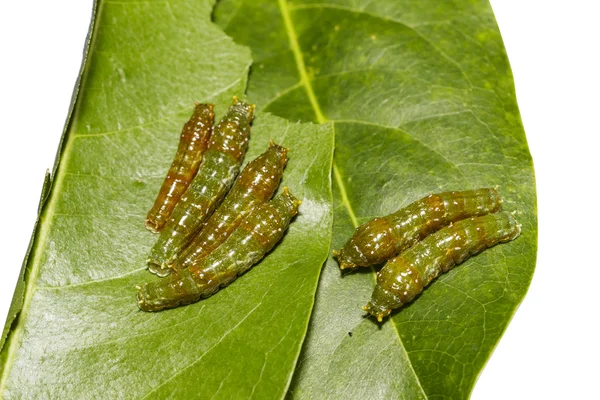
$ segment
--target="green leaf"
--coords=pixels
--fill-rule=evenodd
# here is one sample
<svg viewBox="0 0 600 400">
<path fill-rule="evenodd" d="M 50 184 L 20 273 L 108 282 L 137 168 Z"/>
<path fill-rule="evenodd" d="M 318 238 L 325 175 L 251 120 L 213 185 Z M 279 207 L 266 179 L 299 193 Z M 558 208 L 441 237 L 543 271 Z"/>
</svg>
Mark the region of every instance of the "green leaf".
<svg viewBox="0 0 600 400">
<path fill-rule="evenodd" d="M 356 226 L 376 216 L 388 214 L 431 192 L 497 186 L 505 199 L 504 210 L 514 210 L 523 226 L 523 235 L 513 242 L 485 251 L 434 282 L 418 299 L 381 326 L 364 317 L 360 307 L 368 301 L 375 282 L 371 271 L 342 276 L 336 263 L 330 259 L 322 273 L 308 336 L 288 395 L 295 398 L 465 398 L 523 298 L 532 277 L 536 254 L 537 225 L 533 167 L 517 107 L 510 66 L 488 1 L 425 2 L 412 0 L 277 0 L 221 0 L 215 14 L 215 19 L 236 42 L 251 47 L 254 60 L 247 93 L 267 111 L 291 120 L 333 122 L 336 139 L 334 163 L 334 230 L 332 248 L 340 248 Z"/>
<path fill-rule="evenodd" d="M 223 398 L 282 397 L 288 388 L 307 329 L 320 271 L 329 251 L 332 224 L 331 171 L 333 140 L 331 125 L 298 124 L 261 112 L 254 121 L 247 161 L 266 150 L 270 139 L 291 149 L 282 185 L 304 201 L 284 240 L 258 265 L 227 288 L 208 299 L 189 306 L 158 313 L 147 313 L 137 310 L 135 285 L 158 278 L 145 271 L 145 258 L 156 237 L 144 228 L 144 218 L 153 202 L 172 159 L 182 126 L 193 110 L 193 101 L 214 101 L 222 115 L 234 94 L 244 94 L 250 60 L 249 50 L 232 42 L 209 18 L 215 2 L 174 0 L 167 2 L 101 1 L 96 5 L 89 46 L 72 115 L 67 127 L 49 194 L 44 190 L 39 224 L 6 327 L 8 339 L 3 345 L 0 361 L 0 398 L 191 398 L 203 393 Z"/>
</svg>

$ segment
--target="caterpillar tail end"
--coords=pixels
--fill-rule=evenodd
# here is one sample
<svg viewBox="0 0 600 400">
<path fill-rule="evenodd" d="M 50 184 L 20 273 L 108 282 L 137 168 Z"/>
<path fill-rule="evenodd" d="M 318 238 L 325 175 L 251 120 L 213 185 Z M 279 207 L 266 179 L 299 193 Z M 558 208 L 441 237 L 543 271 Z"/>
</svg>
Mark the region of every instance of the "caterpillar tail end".
<svg viewBox="0 0 600 400">
<path fill-rule="evenodd" d="M 287 155 L 289 151 L 289 149 L 285 147 L 281 146 L 277 144 L 271 139 L 270 141 L 268 150 L 276 153 L 283 167 L 287 164 L 288 158 L 287 160 Z"/>
<path fill-rule="evenodd" d="M 298 207 L 302 204 L 301 200 L 297 198 L 290 192 L 288 187 L 284 187 L 282 192 L 281 195 L 283 197 L 287 197 L 292 203 L 294 207 L 294 210 L 292 210 L 292 215 L 296 215 L 298 212 Z"/>
<path fill-rule="evenodd" d="M 357 264 L 341 260 L 340 260 L 339 256 L 338 259 L 340 270 L 350 270 L 354 269 L 358 267 Z"/>
<path fill-rule="evenodd" d="M 362 307 L 363 311 L 376 318 L 378 322 L 378 323 L 382 323 L 384 318 L 390 315 L 391 311 L 391 310 L 387 309 L 383 309 L 376 307 L 370 302 L 368 304 Z"/>
<path fill-rule="evenodd" d="M 338 249 L 340 250 L 333 250 L 332 253 L 333 257 L 336 258 L 339 264 L 340 270 L 353 269 L 357 267 L 357 265 L 356 264 L 351 262 L 345 261 L 343 255 L 342 256 L 343 249 Z"/>
<path fill-rule="evenodd" d="M 270 139 L 269 143 L 269 147 L 278 149 L 282 152 L 284 156 L 287 156 L 288 151 L 289 153 L 289 148 L 282 146 L 276 143 L 275 142 L 273 139 Z"/>
<path fill-rule="evenodd" d="M 340 270 L 342 270 L 343 271 L 349 269 L 354 269 L 355 266 L 352 264 L 342 262 L 339 264 Z"/>
</svg>

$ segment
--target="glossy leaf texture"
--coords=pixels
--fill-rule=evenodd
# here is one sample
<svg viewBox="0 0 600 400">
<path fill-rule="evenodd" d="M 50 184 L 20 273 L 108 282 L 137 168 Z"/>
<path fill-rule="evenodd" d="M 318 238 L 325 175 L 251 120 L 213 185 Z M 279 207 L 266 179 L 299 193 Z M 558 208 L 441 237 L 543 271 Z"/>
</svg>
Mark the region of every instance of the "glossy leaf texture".
<svg viewBox="0 0 600 400">
<path fill-rule="evenodd" d="M 360 308 L 368 301 L 375 282 L 373 270 L 342 275 L 335 260 L 329 259 L 322 273 L 309 331 L 288 396 L 297 399 L 328 398 L 467 398 L 479 374 L 525 294 L 534 271 L 537 242 L 536 194 L 533 168 L 516 101 L 511 70 L 489 2 L 485 1 L 424 2 L 419 0 L 220 0 L 214 18 L 237 43 L 251 47 L 254 62 L 246 92 L 267 111 L 291 120 L 333 123 L 336 141 L 333 172 L 334 182 L 334 229 L 332 248 L 340 248 L 358 225 L 374 217 L 388 214 L 432 192 L 497 186 L 504 199 L 504 210 L 514 211 L 523 228 L 521 238 L 486 251 L 437 279 L 421 296 L 380 326 L 364 316 Z"/>
<path fill-rule="evenodd" d="M 158 313 L 145 313 L 136 308 L 136 284 L 157 279 L 146 271 L 146 257 L 157 236 L 144 229 L 144 221 L 171 162 L 183 124 L 188 119 L 195 101 L 216 102 L 217 118 L 223 115 L 233 95 L 244 95 L 251 58 L 248 49 L 235 43 L 210 21 L 214 1 L 100 1 L 96 4 L 91 36 L 74 105 L 52 179 L 45 187 L 39 223 L 13 304 L 0 359 L 0 398 L 192 398 L 201 393 L 217 398 L 282 397 L 288 388 L 306 333 L 319 275 L 330 248 L 332 221 L 331 169 L 333 148 L 332 126 L 290 122 L 259 111 L 253 126 L 246 162 L 264 152 L 270 140 L 289 148 L 289 160 L 280 189 L 287 185 L 304 203 L 282 242 L 258 265 L 219 294 L 189 306 Z"/>
</svg>

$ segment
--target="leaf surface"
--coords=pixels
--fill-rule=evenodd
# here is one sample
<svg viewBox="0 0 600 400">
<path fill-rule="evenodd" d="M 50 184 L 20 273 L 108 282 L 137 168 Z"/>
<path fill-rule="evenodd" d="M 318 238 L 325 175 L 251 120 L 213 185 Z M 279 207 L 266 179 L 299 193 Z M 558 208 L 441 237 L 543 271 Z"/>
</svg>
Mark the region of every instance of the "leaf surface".
<svg viewBox="0 0 600 400">
<path fill-rule="evenodd" d="M 498 186 L 505 201 L 504 210 L 515 211 L 524 231 L 519 239 L 488 250 L 439 278 L 415 302 L 394 314 L 392 320 L 380 326 L 364 317 L 360 307 L 368 301 L 375 282 L 373 270 L 342 276 L 335 261 L 329 259 L 322 273 L 308 336 L 288 395 L 292 398 L 466 398 L 524 295 L 534 272 L 537 241 L 536 201 L 533 168 L 517 106 L 510 67 L 491 8 L 487 1 L 424 2 L 416 0 L 221 0 L 214 18 L 236 42 L 251 47 L 254 60 L 247 93 L 269 112 L 293 120 L 334 123 L 336 142 L 333 171 L 334 183 L 334 229 L 332 248 L 340 248 L 356 227 L 374 217 L 388 214 L 432 192 Z"/>
<path fill-rule="evenodd" d="M 332 218 L 330 173 L 333 147 L 332 125 L 298 124 L 262 112 L 255 118 L 246 162 L 266 150 L 270 139 L 290 149 L 289 160 L 282 183 L 304 202 L 283 241 L 259 264 L 227 288 L 208 299 L 189 306 L 158 313 L 140 312 L 136 304 L 136 285 L 156 278 L 145 271 L 145 259 L 156 237 L 144 228 L 144 218 L 153 202 L 175 152 L 181 128 L 191 114 L 194 101 L 216 102 L 219 114 L 223 114 L 234 95 L 244 94 L 251 59 L 248 49 L 234 43 L 209 19 L 215 2 L 173 0 L 168 2 L 104 1 L 97 3 L 91 38 L 76 100 L 49 193 L 45 189 L 39 224 L 11 311 L 7 327 L 8 338 L 1 351 L 0 398 L 190 398 L 207 393 L 215 398 L 282 397 L 287 390 L 305 336 L 319 276 L 330 246 Z"/>
</svg>

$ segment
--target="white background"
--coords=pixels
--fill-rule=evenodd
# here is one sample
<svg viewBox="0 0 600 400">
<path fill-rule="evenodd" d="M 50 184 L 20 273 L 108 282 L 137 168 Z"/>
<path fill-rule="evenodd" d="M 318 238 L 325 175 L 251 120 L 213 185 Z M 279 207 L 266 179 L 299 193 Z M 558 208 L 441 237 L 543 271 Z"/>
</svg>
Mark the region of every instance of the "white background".
<svg viewBox="0 0 600 400">
<path fill-rule="evenodd" d="M 599 245 L 596 235 L 600 228 L 599 154 L 600 84 L 600 26 L 595 1 L 492 0 L 513 70 L 519 104 L 536 170 L 539 214 L 539 252 L 536 272 L 529 292 L 481 376 L 473 393 L 472 399 L 548 399 L 599 398 L 600 360 L 598 323 L 600 315 L 600 261 L 593 253 Z M 91 13 L 91 0 L 2 1 L 0 7 L 0 327 L 4 321 L 33 226 L 45 170 L 52 167 L 80 64 Z"/>
</svg>

